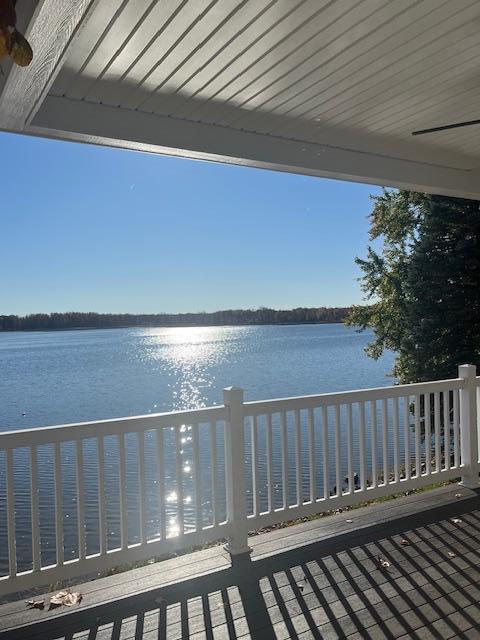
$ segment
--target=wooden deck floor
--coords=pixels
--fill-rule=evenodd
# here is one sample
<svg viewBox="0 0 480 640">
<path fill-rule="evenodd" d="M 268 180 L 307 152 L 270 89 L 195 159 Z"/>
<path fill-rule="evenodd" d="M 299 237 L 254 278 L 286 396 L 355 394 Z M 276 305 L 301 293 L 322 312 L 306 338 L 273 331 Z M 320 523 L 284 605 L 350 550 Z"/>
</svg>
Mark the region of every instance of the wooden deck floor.
<svg viewBox="0 0 480 640">
<path fill-rule="evenodd" d="M 264 640 L 293 638 L 404 639 L 480 638 L 480 494 L 452 485 L 437 490 L 252 537 L 253 556 L 231 564 L 228 556 L 220 546 L 84 584 L 78 588 L 84 595 L 83 605 L 73 610 L 38 611 L 26 610 L 23 601 L 0 606 L 0 631 L 4 640 L 135 640 L 252 638 Z M 378 555 L 392 563 L 388 571 L 378 570 Z M 409 547 L 399 544 L 402 537 L 410 542 Z"/>
</svg>

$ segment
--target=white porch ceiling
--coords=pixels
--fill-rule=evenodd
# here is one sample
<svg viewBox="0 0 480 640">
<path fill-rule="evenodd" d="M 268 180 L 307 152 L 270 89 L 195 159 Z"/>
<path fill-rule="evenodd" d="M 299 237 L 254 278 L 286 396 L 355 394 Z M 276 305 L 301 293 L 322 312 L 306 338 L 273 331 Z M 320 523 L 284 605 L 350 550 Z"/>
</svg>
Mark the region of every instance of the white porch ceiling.
<svg viewBox="0 0 480 640">
<path fill-rule="evenodd" d="M 480 126 L 412 137 L 412 131 L 480 117 L 480 2 L 476 0 L 45 0 L 37 3 L 19 0 L 16 8 L 31 6 L 31 22 L 27 34 L 35 52 L 34 62 L 28 69 L 10 68 L 0 96 L 0 126 L 7 130 L 149 151 L 431 191 L 480 199 Z"/>
</svg>

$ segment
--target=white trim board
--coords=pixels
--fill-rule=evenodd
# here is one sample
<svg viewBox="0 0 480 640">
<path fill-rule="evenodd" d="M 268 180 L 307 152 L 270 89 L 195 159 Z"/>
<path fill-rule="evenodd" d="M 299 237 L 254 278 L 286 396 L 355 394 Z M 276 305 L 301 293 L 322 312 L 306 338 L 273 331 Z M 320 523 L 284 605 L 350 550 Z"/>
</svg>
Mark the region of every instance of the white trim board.
<svg viewBox="0 0 480 640">
<path fill-rule="evenodd" d="M 240 165 L 294 173 L 395 187 L 462 197 L 480 199 L 480 172 L 476 169 L 463 169 L 329 145 L 313 144 L 213 125 L 193 122 L 131 110 L 63 98 L 48 95 L 26 132 L 35 135 L 181 157 Z"/>
</svg>

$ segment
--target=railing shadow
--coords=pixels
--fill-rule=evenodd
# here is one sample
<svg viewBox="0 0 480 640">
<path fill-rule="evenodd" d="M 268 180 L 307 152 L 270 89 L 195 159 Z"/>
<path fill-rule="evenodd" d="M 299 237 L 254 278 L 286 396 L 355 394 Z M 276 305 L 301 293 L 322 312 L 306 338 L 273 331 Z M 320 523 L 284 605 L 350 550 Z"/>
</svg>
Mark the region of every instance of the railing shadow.
<svg viewBox="0 0 480 640">
<path fill-rule="evenodd" d="M 251 638 L 264 640 L 290 638 L 301 640 L 308 638 L 390 639 L 405 638 L 474 638 L 480 627 L 480 524 L 480 496 L 339 536 L 257 560 L 239 556 L 230 568 L 158 589 L 138 594 L 120 601 L 83 609 L 3 634 L 4 640 L 59 640 L 182 639 L 209 640 Z M 378 556 L 390 563 L 389 568 L 379 569 Z M 460 518 L 462 523 L 453 523 L 451 518 Z"/>
</svg>

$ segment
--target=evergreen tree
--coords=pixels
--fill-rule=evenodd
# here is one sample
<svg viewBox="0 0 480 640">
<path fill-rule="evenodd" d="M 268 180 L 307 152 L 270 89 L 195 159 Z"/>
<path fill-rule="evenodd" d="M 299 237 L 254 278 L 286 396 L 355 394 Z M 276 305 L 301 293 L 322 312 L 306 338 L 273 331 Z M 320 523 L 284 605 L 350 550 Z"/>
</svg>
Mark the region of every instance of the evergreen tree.
<svg viewBox="0 0 480 640">
<path fill-rule="evenodd" d="M 456 376 L 458 364 L 467 363 L 478 364 L 480 359 L 480 207 L 477 201 L 431 196 L 429 208 L 413 247 L 407 285 L 411 302 L 409 322 L 411 326 L 411 356 L 404 359 L 403 368 L 408 379 L 422 381 L 434 378 L 444 379 Z"/>
<path fill-rule="evenodd" d="M 370 240 L 382 241 L 380 248 L 369 247 L 366 259 L 355 260 L 363 272 L 361 279 L 363 291 L 373 304 L 353 308 L 347 319 L 347 324 L 359 326 L 360 330 L 372 328 L 376 337 L 366 350 L 372 357 L 377 358 L 387 349 L 395 351 L 397 355 L 393 374 L 403 383 L 455 377 L 458 364 L 480 362 L 480 209 L 477 201 L 399 191 L 385 191 L 382 195 L 374 197 L 374 206 L 370 219 L 371 225 Z"/>
</svg>

